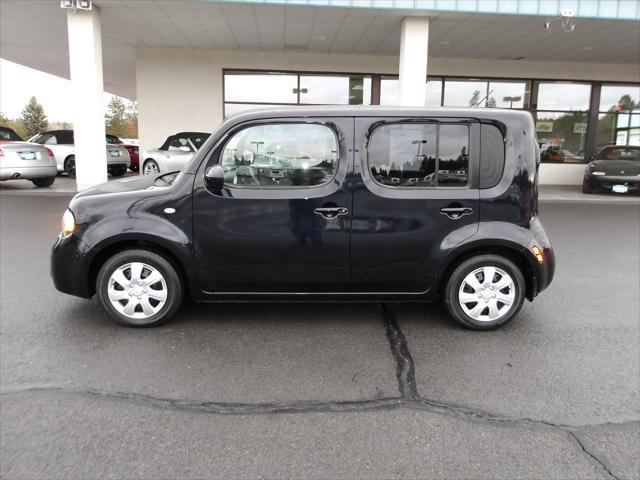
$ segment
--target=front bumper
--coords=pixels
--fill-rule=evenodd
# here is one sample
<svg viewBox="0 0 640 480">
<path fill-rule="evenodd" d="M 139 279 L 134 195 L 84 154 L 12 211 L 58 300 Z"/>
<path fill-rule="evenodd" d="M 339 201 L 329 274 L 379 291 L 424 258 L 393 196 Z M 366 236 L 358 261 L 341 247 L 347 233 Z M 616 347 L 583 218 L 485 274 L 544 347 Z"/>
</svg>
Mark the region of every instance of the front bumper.
<svg viewBox="0 0 640 480">
<path fill-rule="evenodd" d="M 78 246 L 80 241 L 74 234 L 64 237 L 59 235 L 52 249 L 51 258 L 51 268 L 50 272 L 55 288 L 64 293 L 86 298 L 90 298 L 93 293 L 93 288 L 89 284 L 89 272 L 85 266 L 86 262 L 86 258 L 80 255 Z"/>
<path fill-rule="evenodd" d="M 57 174 L 57 169 L 55 165 L 44 165 L 42 166 L 4 166 L 0 167 L 0 180 L 21 179 L 33 179 L 51 177 L 55 177 Z"/>
<path fill-rule="evenodd" d="M 640 191 L 640 177 L 636 176 L 611 176 L 607 175 L 601 176 L 589 175 L 585 175 L 584 180 L 585 183 L 595 189 L 603 189 L 612 190 L 614 185 L 623 185 L 628 187 L 629 191 Z"/>
</svg>

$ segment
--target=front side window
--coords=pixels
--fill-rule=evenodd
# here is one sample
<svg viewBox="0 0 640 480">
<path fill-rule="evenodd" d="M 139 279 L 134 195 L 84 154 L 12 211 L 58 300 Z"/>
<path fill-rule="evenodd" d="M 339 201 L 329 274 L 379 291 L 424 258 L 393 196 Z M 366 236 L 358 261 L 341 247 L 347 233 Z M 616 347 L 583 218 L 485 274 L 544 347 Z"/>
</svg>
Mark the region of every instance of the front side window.
<svg viewBox="0 0 640 480">
<path fill-rule="evenodd" d="M 336 136 L 330 128 L 321 124 L 299 123 L 283 123 L 248 127 L 238 132 L 227 142 L 221 155 L 220 163 L 225 170 L 225 183 L 229 185 L 258 187 L 263 188 L 281 188 L 315 186 L 326 183 L 336 175 L 338 160 L 338 144 Z"/>
<path fill-rule="evenodd" d="M 465 124 L 440 124 L 434 123 L 416 124 L 412 123 L 384 125 L 374 130 L 368 146 L 368 159 L 370 172 L 375 180 L 384 185 L 396 187 L 410 187 L 459 186 L 467 185 L 469 173 L 469 127 Z"/>
</svg>

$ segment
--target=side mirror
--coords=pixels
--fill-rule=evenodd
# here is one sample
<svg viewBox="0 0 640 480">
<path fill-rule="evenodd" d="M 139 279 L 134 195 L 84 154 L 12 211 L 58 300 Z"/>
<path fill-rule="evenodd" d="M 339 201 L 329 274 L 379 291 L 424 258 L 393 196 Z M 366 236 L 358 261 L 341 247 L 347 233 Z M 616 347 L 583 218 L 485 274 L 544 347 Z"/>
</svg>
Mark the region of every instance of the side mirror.
<svg viewBox="0 0 640 480">
<path fill-rule="evenodd" d="M 224 170 L 222 166 L 218 165 L 214 165 L 208 169 L 205 173 L 205 180 L 207 185 L 211 190 L 218 191 L 222 189 L 224 185 Z"/>
</svg>

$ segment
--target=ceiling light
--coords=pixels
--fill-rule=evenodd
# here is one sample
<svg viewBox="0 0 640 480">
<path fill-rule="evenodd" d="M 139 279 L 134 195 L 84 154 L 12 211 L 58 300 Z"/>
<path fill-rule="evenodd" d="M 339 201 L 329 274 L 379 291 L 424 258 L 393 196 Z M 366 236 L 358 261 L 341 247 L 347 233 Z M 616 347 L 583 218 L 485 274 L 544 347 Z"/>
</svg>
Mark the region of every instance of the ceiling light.
<svg viewBox="0 0 640 480">
<path fill-rule="evenodd" d="M 451 42 L 448 40 L 444 40 L 439 42 L 443 45 L 449 45 Z"/>
</svg>

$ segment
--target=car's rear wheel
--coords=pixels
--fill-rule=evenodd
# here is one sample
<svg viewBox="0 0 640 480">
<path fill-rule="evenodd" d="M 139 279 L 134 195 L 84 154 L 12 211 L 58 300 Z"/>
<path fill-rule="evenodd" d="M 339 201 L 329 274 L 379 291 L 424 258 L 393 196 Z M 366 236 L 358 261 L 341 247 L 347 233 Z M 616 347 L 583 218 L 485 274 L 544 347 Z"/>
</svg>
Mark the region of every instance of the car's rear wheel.
<svg viewBox="0 0 640 480">
<path fill-rule="evenodd" d="M 31 180 L 34 185 L 38 188 L 48 187 L 52 185 L 54 182 L 56 177 L 55 176 L 51 176 L 51 177 L 38 178 L 34 179 Z"/>
<path fill-rule="evenodd" d="M 587 182 L 583 182 L 582 187 L 582 193 L 586 194 L 590 194 L 593 193 L 593 187 L 589 184 Z"/>
<path fill-rule="evenodd" d="M 109 169 L 109 173 L 113 176 L 119 177 L 124 175 L 127 171 L 127 167 L 123 165 L 122 166 L 118 166 L 110 167 Z"/>
<path fill-rule="evenodd" d="M 157 162 L 151 159 L 149 159 L 145 161 L 143 169 L 143 174 L 148 175 L 150 175 L 160 173 L 160 170 L 158 165 Z"/>
<path fill-rule="evenodd" d="M 138 172 L 139 170 L 139 166 L 137 165 L 133 165 L 128 168 L 133 172 Z"/>
<path fill-rule="evenodd" d="M 448 310 L 453 319 L 464 327 L 477 330 L 490 330 L 505 324 L 514 318 L 521 308 L 525 298 L 525 281 L 523 275 L 518 266 L 511 261 L 501 256 L 490 254 L 483 254 L 468 259 L 460 263 L 451 274 L 447 282 L 444 293 L 444 300 Z"/>
<path fill-rule="evenodd" d="M 132 327 L 145 327 L 156 326 L 168 320 L 178 309 L 183 299 L 183 287 L 176 268 L 166 259 L 157 253 L 146 250 L 135 249 L 122 251 L 106 261 L 98 273 L 96 284 L 96 292 L 103 307 L 120 324 Z"/>
<path fill-rule="evenodd" d="M 72 155 L 65 160 L 64 165 L 64 171 L 69 177 L 74 178 L 76 177 L 76 170 L 75 157 L 76 156 Z"/>
</svg>

